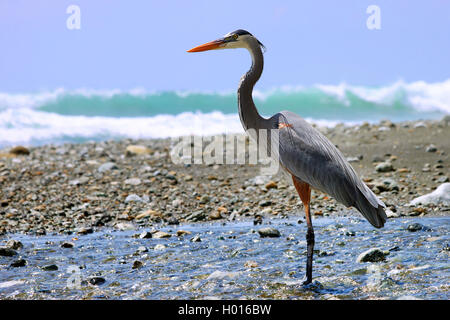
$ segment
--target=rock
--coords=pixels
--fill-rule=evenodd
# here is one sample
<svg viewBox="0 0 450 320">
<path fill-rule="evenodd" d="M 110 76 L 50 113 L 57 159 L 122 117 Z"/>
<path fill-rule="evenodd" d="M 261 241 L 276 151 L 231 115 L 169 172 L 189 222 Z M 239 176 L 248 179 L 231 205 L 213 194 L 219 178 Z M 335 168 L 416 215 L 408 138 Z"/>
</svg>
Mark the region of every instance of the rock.
<svg viewBox="0 0 450 320">
<path fill-rule="evenodd" d="M 8 257 L 12 256 L 17 255 L 17 252 L 13 249 L 6 247 L 0 247 L 0 256 L 8 256 Z"/>
<path fill-rule="evenodd" d="M 89 227 L 82 227 L 78 229 L 77 234 L 84 235 L 93 233 L 93 228 Z"/>
<path fill-rule="evenodd" d="M 163 250 L 167 247 L 165 245 L 161 244 L 157 244 L 154 248 L 154 250 L 159 251 Z"/>
<path fill-rule="evenodd" d="M 139 246 L 136 252 L 137 253 L 144 253 L 149 251 L 147 247 L 143 246 Z"/>
<path fill-rule="evenodd" d="M 431 144 L 430 145 L 426 147 L 426 152 L 428 152 L 433 153 L 437 151 L 437 149 L 435 145 Z"/>
<path fill-rule="evenodd" d="M 103 164 L 98 168 L 98 171 L 102 173 L 105 172 L 113 170 L 118 168 L 116 164 L 112 162 L 108 162 Z"/>
<path fill-rule="evenodd" d="M 151 150 L 144 146 L 140 145 L 129 145 L 126 149 L 126 156 L 130 156 L 139 155 L 149 154 L 151 151 Z"/>
<path fill-rule="evenodd" d="M 178 225 L 180 223 L 178 219 L 175 217 L 170 217 L 167 221 L 168 225 Z"/>
<path fill-rule="evenodd" d="M 413 127 L 416 128 L 425 128 L 427 127 L 425 123 L 421 121 L 417 122 L 416 122 Z"/>
<path fill-rule="evenodd" d="M 222 216 L 220 212 L 218 211 L 214 211 L 209 215 L 209 219 L 212 220 L 217 220 L 222 218 Z"/>
<path fill-rule="evenodd" d="M 395 212 L 390 209 L 386 209 L 385 212 L 388 218 L 395 218 L 400 217 L 400 213 L 399 212 Z"/>
<path fill-rule="evenodd" d="M 247 180 L 245 184 L 248 185 L 252 185 L 256 186 L 263 185 L 267 184 L 270 180 L 270 178 L 269 176 L 261 175 L 262 176 L 257 176 L 251 179 Z"/>
<path fill-rule="evenodd" d="M 266 189 L 268 190 L 273 188 L 276 189 L 277 187 L 277 183 L 274 181 L 269 181 L 265 186 Z"/>
<path fill-rule="evenodd" d="M 69 182 L 70 185 L 74 185 L 76 186 L 85 184 L 90 181 L 88 177 L 80 177 L 82 178 L 72 180 L 70 181 Z"/>
<path fill-rule="evenodd" d="M 321 257 L 332 256 L 336 254 L 336 252 L 330 251 L 323 251 L 321 249 L 317 255 L 319 257 Z"/>
<path fill-rule="evenodd" d="M 131 202 L 143 202 L 143 199 L 137 195 L 135 194 L 131 194 L 127 196 L 125 200 L 126 203 Z"/>
<path fill-rule="evenodd" d="M 356 232 L 352 230 L 346 230 L 345 233 L 346 236 L 355 236 L 356 234 Z"/>
<path fill-rule="evenodd" d="M 10 267 L 22 267 L 26 265 L 26 260 L 23 259 L 19 259 L 15 261 L 10 264 Z"/>
<path fill-rule="evenodd" d="M 176 233 L 178 237 L 186 235 L 190 235 L 191 233 L 190 231 L 180 230 L 179 229 Z"/>
<path fill-rule="evenodd" d="M 263 238 L 264 237 L 279 237 L 281 236 L 280 232 L 276 229 L 271 227 L 265 227 L 267 228 L 262 228 L 258 230 L 259 235 Z"/>
<path fill-rule="evenodd" d="M 194 242 L 201 242 L 201 239 L 199 235 L 196 235 L 189 241 Z"/>
<path fill-rule="evenodd" d="M 138 178 L 129 178 L 131 179 L 127 179 L 123 182 L 126 184 L 132 185 L 136 186 L 141 184 L 141 180 Z"/>
<path fill-rule="evenodd" d="M 419 204 L 428 205 L 426 204 L 431 204 L 438 205 L 436 204 L 450 205 L 450 183 L 442 183 L 437 189 L 430 193 L 419 197 L 412 200 L 409 204 L 411 206 L 415 206 Z"/>
<path fill-rule="evenodd" d="M 388 178 L 387 178 L 379 182 L 375 183 L 375 188 L 378 189 L 379 192 L 390 191 L 398 191 L 399 189 L 399 187 L 396 181 L 392 179 Z"/>
<path fill-rule="evenodd" d="M 91 277 L 88 281 L 89 284 L 94 285 L 101 285 L 105 283 L 107 281 L 104 278 L 100 277 Z"/>
<path fill-rule="evenodd" d="M 17 146 L 13 148 L 8 152 L 12 155 L 29 155 L 30 153 L 29 149 L 25 148 L 27 147 L 19 146 Z"/>
<path fill-rule="evenodd" d="M 163 231 L 158 231 L 154 233 L 153 234 L 153 238 L 159 239 L 162 238 L 170 238 L 171 236 L 172 235 Z"/>
<path fill-rule="evenodd" d="M 73 248 L 74 246 L 74 244 L 70 242 L 63 242 L 61 245 L 62 248 Z"/>
<path fill-rule="evenodd" d="M 143 232 L 139 235 L 139 238 L 143 239 L 147 239 L 152 238 L 152 233 L 150 232 L 145 231 Z"/>
<path fill-rule="evenodd" d="M 272 205 L 272 202 L 269 200 L 263 200 L 259 202 L 259 205 L 262 207 L 266 207 Z"/>
<path fill-rule="evenodd" d="M 422 224 L 418 223 L 415 223 L 408 225 L 406 229 L 411 232 L 415 232 L 417 231 L 424 230 L 425 228 Z"/>
<path fill-rule="evenodd" d="M 393 165 L 389 162 L 381 162 L 383 163 L 379 163 L 375 168 L 376 171 L 379 172 L 389 172 L 394 171 L 394 169 Z"/>
<path fill-rule="evenodd" d="M 160 212 L 153 210 L 150 209 L 146 211 L 137 215 L 135 218 L 137 220 L 145 218 L 158 217 L 162 218 L 164 216 Z"/>
<path fill-rule="evenodd" d="M 267 207 L 261 211 L 261 214 L 272 214 L 276 215 L 277 213 L 276 211 L 275 213 L 271 207 Z"/>
<path fill-rule="evenodd" d="M 440 177 L 435 181 L 442 184 L 443 183 L 448 182 L 450 181 L 448 177 L 447 176 L 444 176 Z"/>
<path fill-rule="evenodd" d="M 221 206 L 217 208 L 217 211 L 224 214 L 228 213 L 228 209 L 225 207 Z"/>
<path fill-rule="evenodd" d="M 45 271 L 57 271 L 58 269 L 57 265 L 53 264 L 45 266 L 44 265 L 41 269 Z"/>
<path fill-rule="evenodd" d="M 196 211 L 186 217 L 185 219 L 186 221 L 190 221 L 195 222 L 204 220 L 206 217 L 205 213 L 202 211 Z"/>
<path fill-rule="evenodd" d="M 346 160 L 351 163 L 352 162 L 358 162 L 361 160 L 357 157 L 348 157 Z"/>
<path fill-rule="evenodd" d="M 143 262 L 142 262 L 138 260 L 134 261 L 133 264 L 132 269 L 136 269 L 140 268 L 144 265 Z"/>
<path fill-rule="evenodd" d="M 253 221 L 254 226 L 255 225 L 262 224 L 263 220 L 262 216 L 260 215 L 256 215 Z"/>
<path fill-rule="evenodd" d="M 247 261 L 244 263 L 244 267 L 249 268 L 254 268 L 258 267 L 258 263 L 254 261 L 253 261 L 249 260 L 251 261 Z"/>
<path fill-rule="evenodd" d="M 372 248 L 364 252 L 359 255 L 356 261 L 360 263 L 363 262 L 377 262 L 384 261 L 386 260 L 385 256 L 388 255 L 388 252 L 385 252 L 378 248 Z"/>
<path fill-rule="evenodd" d="M 130 230 L 134 230 L 135 228 L 135 227 L 132 223 L 128 222 L 119 222 L 114 225 L 114 227 L 117 229 L 123 231 Z"/>
<path fill-rule="evenodd" d="M 205 204 L 211 201 L 209 200 L 211 199 L 208 195 L 202 195 L 199 200 L 200 204 Z"/>
<path fill-rule="evenodd" d="M 181 206 L 183 204 L 183 200 L 179 199 L 176 199 L 172 201 L 172 206 L 176 207 L 176 208 Z"/>
<path fill-rule="evenodd" d="M 12 239 L 8 241 L 7 240 L 6 246 L 7 248 L 11 248 L 11 249 L 15 250 L 19 249 L 23 247 L 23 244 L 21 242 L 17 240 Z"/>
<path fill-rule="evenodd" d="M 427 212 L 425 208 L 421 207 L 415 207 L 411 210 L 410 210 L 403 214 L 407 216 L 414 216 L 425 215 Z"/>
</svg>

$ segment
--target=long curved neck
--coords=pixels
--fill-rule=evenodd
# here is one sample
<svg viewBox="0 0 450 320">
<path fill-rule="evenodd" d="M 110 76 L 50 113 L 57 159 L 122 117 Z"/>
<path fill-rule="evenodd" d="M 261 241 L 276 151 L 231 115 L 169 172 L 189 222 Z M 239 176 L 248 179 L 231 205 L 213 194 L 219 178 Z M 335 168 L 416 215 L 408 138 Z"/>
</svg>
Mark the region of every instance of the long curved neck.
<svg viewBox="0 0 450 320">
<path fill-rule="evenodd" d="M 259 79 L 262 73 L 264 61 L 262 52 L 259 44 L 255 41 L 248 42 L 248 49 L 252 58 L 252 65 L 249 71 L 242 77 L 238 90 L 238 109 L 241 122 L 245 130 L 252 129 L 258 129 L 267 128 L 268 124 L 268 120 L 260 116 L 253 101 L 252 95 L 253 87 Z"/>
</svg>

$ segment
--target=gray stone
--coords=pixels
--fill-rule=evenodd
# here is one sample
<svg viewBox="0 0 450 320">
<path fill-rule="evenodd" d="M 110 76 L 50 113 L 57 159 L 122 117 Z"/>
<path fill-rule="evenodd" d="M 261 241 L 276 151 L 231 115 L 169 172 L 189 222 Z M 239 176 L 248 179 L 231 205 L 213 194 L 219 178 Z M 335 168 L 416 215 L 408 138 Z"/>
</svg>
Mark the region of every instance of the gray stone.
<svg viewBox="0 0 450 320">
<path fill-rule="evenodd" d="M 144 253 L 149 251 L 147 247 L 143 246 L 139 246 L 136 252 L 137 253 Z"/>
<path fill-rule="evenodd" d="M 377 262 L 384 261 L 387 259 L 384 257 L 390 253 L 386 252 L 385 252 L 378 248 L 372 248 L 364 252 L 359 255 L 356 261 L 361 263 L 362 262 Z"/>
<path fill-rule="evenodd" d="M 103 164 L 98 168 L 98 171 L 103 173 L 104 172 L 110 171 L 118 168 L 116 164 L 112 162 L 108 162 Z"/>
<path fill-rule="evenodd" d="M 64 248 L 73 248 L 74 246 L 74 244 L 70 242 L 65 242 L 61 244 L 61 247 Z"/>
<path fill-rule="evenodd" d="M 72 180 L 70 181 L 69 182 L 70 185 L 74 185 L 76 186 L 86 184 L 89 180 L 89 178 L 87 177 L 80 177 L 82 178 Z"/>
<path fill-rule="evenodd" d="M 12 239 L 10 240 L 6 243 L 6 247 L 16 250 L 22 248 L 23 246 L 23 245 L 20 241 Z"/>
<path fill-rule="evenodd" d="M 415 223 L 408 225 L 407 228 L 408 231 L 413 232 L 419 231 L 424 229 L 425 228 L 422 224 L 418 223 Z"/>
<path fill-rule="evenodd" d="M 93 233 L 93 229 L 90 227 L 80 227 L 82 228 L 78 228 L 77 233 L 77 234 L 84 235 Z"/>
<path fill-rule="evenodd" d="M 139 235 L 139 238 L 144 239 L 152 238 L 152 233 L 150 232 L 145 231 L 143 232 Z"/>
<path fill-rule="evenodd" d="M 450 205 L 450 183 L 447 182 L 440 185 L 437 189 L 430 193 L 419 197 L 412 200 L 409 205 L 414 206 L 421 204 L 425 205 L 428 204 L 432 204 L 436 205 L 439 204 Z"/>
<path fill-rule="evenodd" d="M 383 163 L 379 163 L 375 168 L 376 171 L 379 172 L 387 172 L 394 171 L 394 169 L 393 165 L 389 162 L 381 162 Z"/>
<path fill-rule="evenodd" d="M 10 267 L 21 267 L 25 266 L 27 262 L 25 262 L 27 261 L 23 259 L 19 259 L 17 260 L 12 263 L 11 263 Z"/>
<path fill-rule="evenodd" d="M 279 237 L 281 236 L 280 232 L 276 229 L 271 227 L 265 227 L 267 228 L 262 228 L 258 230 L 260 237 Z"/>
<path fill-rule="evenodd" d="M 127 196 L 125 200 L 126 203 L 131 202 L 143 202 L 143 199 L 137 195 L 135 194 L 131 194 Z"/>
<path fill-rule="evenodd" d="M 206 216 L 206 214 L 202 211 L 196 211 L 186 217 L 185 220 L 187 221 L 191 221 L 193 222 L 205 220 Z"/>
<path fill-rule="evenodd" d="M 141 184 L 141 180 L 138 178 L 129 178 L 131 179 L 126 179 L 124 182 L 125 184 L 134 185 L 134 186 L 139 185 Z"/>
<path fill-rule="evenodd" d="M 106 282 L 106 280 L 104 278 L 100 277 L 92 277 L 87 281 L 92 285 L 100 285 Z"/>
<path fill-rule="evenodd" d="M 172 235 L 168 233 L 163 231 L 158 231 L 154 233 L 153 233 L 152 237 L 158 239 L 166 238 L 170 238 L 171 236 Z"/>
<path fill-rule="evenodd" d="M 51 264 L 51 265 L 44 266 L 43 265 L 42 270 L 47 271 L 57 271 L 58 269 L 58 268 L 55 264 Z"/>
<path fill-rule="evenodd" d="M 375 188 L 377 188 L 379 192 L 390 191 L 398 191 L 399 189 L 399 187 L 396 181 L 392 179 L 388 178 L 384 179 L 380 182 L 375 183 Z"/>
<path fill-rule="evenodd" d="M 8 257 L 12 256 L 17 255 L 17 252 L 15 250 L 8 247 L 0 247 L 0 256 L 10 256 Z"/>
<path fill-rule="evenodd" d="M 426 152 L 430 152 L 433 153 L 437 151 L 437 149 L 435 145 L 431 144 L 430 145 L 426 147 Z"/>
</svg>

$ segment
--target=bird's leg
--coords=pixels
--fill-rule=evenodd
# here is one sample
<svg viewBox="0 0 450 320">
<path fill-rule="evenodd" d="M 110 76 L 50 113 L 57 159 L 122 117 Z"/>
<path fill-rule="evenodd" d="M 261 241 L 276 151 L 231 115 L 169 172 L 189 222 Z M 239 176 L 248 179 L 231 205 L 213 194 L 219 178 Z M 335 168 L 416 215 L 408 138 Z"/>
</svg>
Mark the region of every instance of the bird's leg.
<svg viewBox="0 0 450 320">
<path fill-rule="evenodd" d="M 302 283 L 305 285 L 312 283 L 312 264 L 313 260 L 314 238 L 314 232 L 311 219 L 310 208 L 310 200 L 311 190 L 310 185 L 298 179 L 294 176 L 292 176 L 294 185 L 299 195 L 304 206 L 305 213 L 307 225 L 307 232 L 306 236 L 307 246 L 307 252 L 306 275 L 306 280 Z"/>
</svg>

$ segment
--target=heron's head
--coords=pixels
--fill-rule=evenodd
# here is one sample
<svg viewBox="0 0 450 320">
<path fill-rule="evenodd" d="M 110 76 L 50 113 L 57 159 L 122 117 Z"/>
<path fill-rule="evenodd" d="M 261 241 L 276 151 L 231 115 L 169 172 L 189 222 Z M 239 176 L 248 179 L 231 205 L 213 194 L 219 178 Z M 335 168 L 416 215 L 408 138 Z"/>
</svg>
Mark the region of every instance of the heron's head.
<svg viewBox="0 0 450 320">
<path fill-rule="evenodd" d="M 238 30 L 231 32 L 227 34 L 223 37 L 213 41 L 200 45 L 189 50 L 186 52 L 198 52 L 211 50 L 224 49 L 248 48 L 252 45 L 259 46 L 264 49 L 264 45 L 258 40 L 250 33 L 246 30 L 238 29 Z"/>
</svg>

